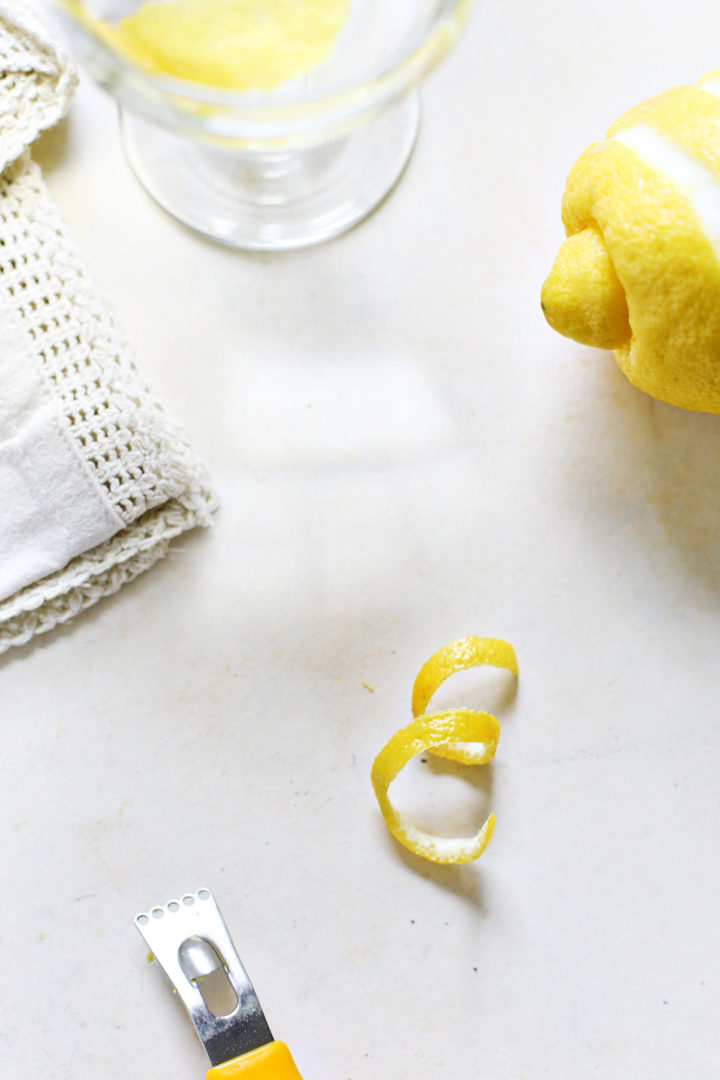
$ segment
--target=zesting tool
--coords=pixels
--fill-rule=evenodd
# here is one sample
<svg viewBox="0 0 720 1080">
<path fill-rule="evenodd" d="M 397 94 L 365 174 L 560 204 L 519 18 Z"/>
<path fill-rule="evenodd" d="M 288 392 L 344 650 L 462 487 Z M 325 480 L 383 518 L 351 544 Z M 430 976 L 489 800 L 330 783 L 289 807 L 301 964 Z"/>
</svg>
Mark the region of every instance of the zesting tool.
<svg viewBox="0 0 720 1080">
<path fill-rule="evenodd" d="M 243 967 L 211 890 L 203 888 L 136 916 L 135 923 L 150 950 L 169 978 L 188 1012 L 212 1063 L 205 1080 L 302 1080 L 286 1044 L 274 1040 L 253 987 Z"/>
</svg>

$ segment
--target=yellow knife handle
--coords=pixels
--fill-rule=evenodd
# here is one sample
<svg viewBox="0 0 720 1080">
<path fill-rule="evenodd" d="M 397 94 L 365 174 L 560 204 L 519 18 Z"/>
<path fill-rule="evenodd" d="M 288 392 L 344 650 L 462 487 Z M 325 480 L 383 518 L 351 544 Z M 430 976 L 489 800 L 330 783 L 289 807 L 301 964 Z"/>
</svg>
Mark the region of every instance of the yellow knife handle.
<svg viewBox="0 0 720 1080">
<path fill-rule="evenodd" d="M 206 1075 L 206 1080 L 302 1080 L 288 1048 L 283 1042 L 274 1041 L 255 1050 L 211 1068 Z"/>
</svg>

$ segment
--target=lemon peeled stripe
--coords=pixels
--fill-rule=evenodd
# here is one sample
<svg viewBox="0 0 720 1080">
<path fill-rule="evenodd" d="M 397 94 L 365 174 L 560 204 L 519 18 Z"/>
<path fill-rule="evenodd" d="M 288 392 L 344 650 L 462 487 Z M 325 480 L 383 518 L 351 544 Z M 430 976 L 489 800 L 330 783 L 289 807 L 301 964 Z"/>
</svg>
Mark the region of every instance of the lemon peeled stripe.
<svg viewBox="0 0 720 1080">
<path fill-rule="evenodd" d="M 427 714 L 424 710 L 439 687 L 452 673 L 487 664 L 518 674 L 517 660 L 512 645 L 500 639 L 470 636 L 451 643 L 438 650 L 422 667 L 415 681 L 412 697 L 413 722 L 393 735 L 377 756 L 372 767 L 371 780 L 385 823 L 395 839 L 415 854 L 439 864 L 461 864 L 475 860 L 484 852 L 493 834 L 496 818 L 491 813 L 476 835 L 468 838 L 442 838 L 419 829 L 407 821 L 390 800 L 388 789 L 398 774 L 414 756 L 427 750 L 464 764 L 481 765 L 493 759 L 497 748 L 500 726 L 496 718 L 489 713 L 466 708 L 449 709 Z"/>
</svg>

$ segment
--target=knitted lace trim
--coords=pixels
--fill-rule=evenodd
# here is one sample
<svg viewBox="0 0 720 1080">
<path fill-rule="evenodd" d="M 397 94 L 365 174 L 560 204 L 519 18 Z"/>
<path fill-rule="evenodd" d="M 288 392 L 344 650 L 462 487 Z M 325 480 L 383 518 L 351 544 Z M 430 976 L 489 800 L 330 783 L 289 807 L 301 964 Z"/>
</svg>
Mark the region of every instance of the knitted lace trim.
<svg viewBox="0 0 720 1080">
<path fill-rule="evenodd" d="M 77 81 L 75 69 L 64 54 L 48 36 L 38 19 L 20 0 L 13 3 L 0 2 L 0 169 L 17 158 L 32 142 L 39 132 L 53 125 L 66 111 Z"/>
<path fill-rule="evenodd" d="M 140 574 L 167 552 L 170 540 L 191 527 L 209 524 L 216 503 L 203 468 L 179 430 L 171 423 L 140 377 L 123 336 L 88 271 L 27 147 L 39 132 L 64 114 L 75 83 L 74 69 L 20 4 L 0 3 L 0 284 L 18 315 L 56 401 L 61 420 L 125 527 L 109 540 L 72 560 L 62 569 L 19 591 L 0 604 L 0 653 L 62 623 Z"/>
<path fill-rule="evenodd" d="M 190 449 L 139 376 L 128 347 L 105 302 L 97 290 L 42 179 L 38 166 L 25 153 L 0 176 L 0 286 L 5 288 L 28 333 L 34 353 L 39 356 L 55 394 L 67 428 L 122 520 L 128 524 L 168 499 L 194 498 L 188 491 L 189 481 L 201 486 L 206 478 Z"/>
</svg>

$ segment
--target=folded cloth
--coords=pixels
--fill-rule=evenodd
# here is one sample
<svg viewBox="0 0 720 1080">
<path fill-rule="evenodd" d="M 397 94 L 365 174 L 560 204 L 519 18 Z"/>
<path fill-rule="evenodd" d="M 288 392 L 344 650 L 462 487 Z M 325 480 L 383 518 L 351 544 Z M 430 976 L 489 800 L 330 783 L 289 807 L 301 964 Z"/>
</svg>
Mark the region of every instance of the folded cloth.
<svg viewBox="0 0 720 1080">
<path fill-rule="evenodd" d="M 28 150 L 33 139 L 66 111 L 75 83 L 73 67 L 21 3 L 0 3 L 0 653 L 64 622 L 137 576 L 166 553 L 172 538 L 197 525 L 208 525 L 215 505 L 203 467 L 142 381 L 118 327 L 93 282 Z"/>
</svg>

